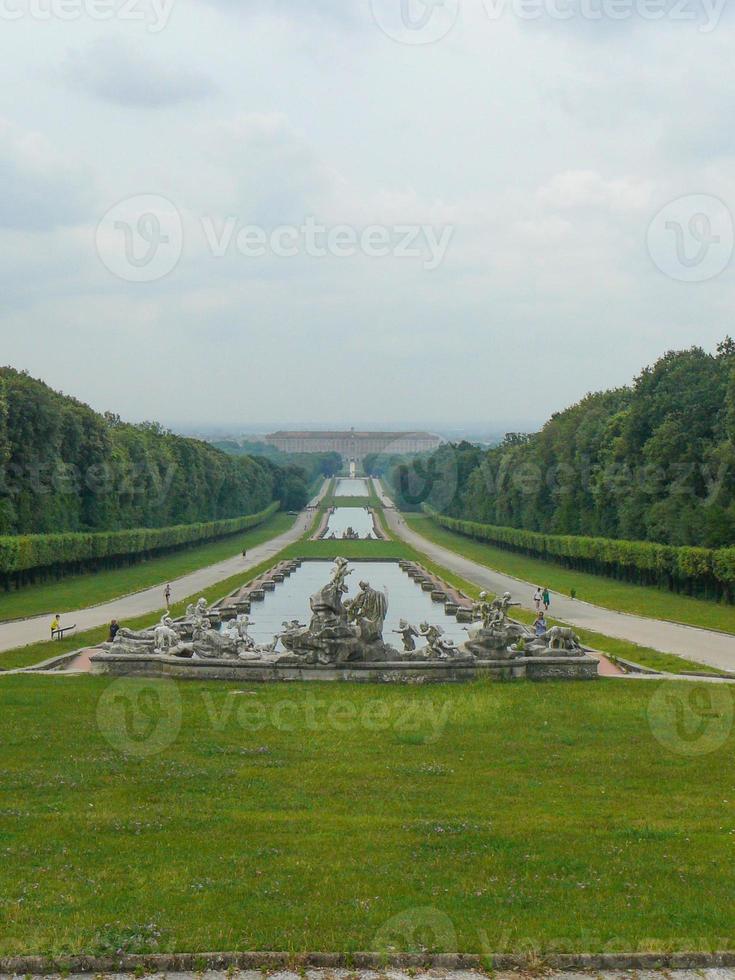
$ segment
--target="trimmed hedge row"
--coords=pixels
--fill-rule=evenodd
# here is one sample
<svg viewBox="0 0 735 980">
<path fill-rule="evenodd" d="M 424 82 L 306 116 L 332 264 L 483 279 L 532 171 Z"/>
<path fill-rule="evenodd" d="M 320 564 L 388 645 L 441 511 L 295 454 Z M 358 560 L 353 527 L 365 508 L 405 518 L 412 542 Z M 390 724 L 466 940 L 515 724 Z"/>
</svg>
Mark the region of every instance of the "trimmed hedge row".
<svg viewBox="0 0 735 980">
<path fill-rule="evenodd" d="M 644 584 L 654 584 L 676 591 L 732 601 L 735 594 L 735 548 L 710 549 L 699 547 L 679 547 L 656 543 L 571 535 L 548 534 L 512 527 L 491 525 L 444 516 L 424 504 L 422 508 L 435 523 L 469 537 L 532 556 L 554 561 L 567 567 Z"/>
<path fill-rule="evenodd" d="M 33 572 L 52 568 L 62 575 L 64 567 L 73 566 L 76 572 L 81 566 L 98 565 L 108 567 L 120 559 L 139 559 L 156 553 L 201 543 L 234 534 L 261 524 L 278 511 L 280 504 L 276 500 L 263 511 L 243 517 L 158 528 L 142 528 L 105 532 L 78 532 L 7 536 L 0 536 L 0 574 L 6 585 L 22 576 L 33 578 Z"/>
</svg>

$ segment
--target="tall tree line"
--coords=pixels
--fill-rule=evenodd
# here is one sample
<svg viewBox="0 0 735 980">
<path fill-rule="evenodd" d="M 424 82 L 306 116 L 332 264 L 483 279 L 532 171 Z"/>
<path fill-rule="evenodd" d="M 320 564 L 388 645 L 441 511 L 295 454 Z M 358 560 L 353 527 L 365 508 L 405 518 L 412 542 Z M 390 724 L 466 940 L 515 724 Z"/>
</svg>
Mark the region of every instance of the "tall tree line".
<svg viewBox="0 0 735 980">
<path fill-rule="evenodd" d="M 87 406 L 10 367 L 0 368 L 0 535 L 72 531 L 103 531 L 145 527 L 153 528 L 238 517 L 264 510 L 271 502 L 289 496 L 289 506 L 299 502 L 305 494 L 305 474 L 298 467 L 280 468 L 268 460 L 228 455 L 202 441 L 174 435 L 154 423 L 128 425 L 112 414 L 100 415 Z"/>
<path fill-rule="evenodd" d="M 509 434 L 500 446 L 484 451 L 466 444 L 440 447 L 431 465 L 443 482 L 444 500 L 435 508 L 452 517 L 552 534 L 582 535 L 656 542 L 672 545 L 720 548 L 735 545 L 735 344 L 727 337 L 712 355 L 698 347 L 669 353 L 639 375 L 631 386 L 589 395 L 575 405 L 553 416 L 538 434 Z M 432 469 L 425 466 L 413 483 L 431 490 Z M 390 476 L 395 486 L 409 485 L 411 474 L 397 470 Z"/>
</svg>

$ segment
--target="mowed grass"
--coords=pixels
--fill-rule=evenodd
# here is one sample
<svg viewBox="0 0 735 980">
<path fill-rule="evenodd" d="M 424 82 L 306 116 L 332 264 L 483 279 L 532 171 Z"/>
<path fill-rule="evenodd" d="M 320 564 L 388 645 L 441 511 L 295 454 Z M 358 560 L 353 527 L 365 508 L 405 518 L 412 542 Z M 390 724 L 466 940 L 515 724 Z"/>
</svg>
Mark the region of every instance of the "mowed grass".
<svg viewBox="0 0 735 980">
<path fill-rule="evenodd" d="M 735 833 L 735 789 L 732 765 L 732 694 L 726 686 L 619 682 L 479 684 L 419 688 L 311 684 L 238 688 L 232 685 L 28 676 L 7 677 L 0 688 L 4 732 L 0 800 L 0 955 L 169 951 L 418 949 L 477 951 L 723 948 L 735 927 L 733 840 Z M 704 736 L 712 752 L 685 756 Z M 680 731 L 670 725 L 678 708 L 685 713 Z"/>
<path fill-rule="evenodd" d="M 568 570 L 553 563 L 531 558 L 485 544 L 439 526 L 423 515 L 404 514 L 407 524 L 415 531 L 433 542 L 479 563 L 526 581 L 566 595 L 576 588 L 577 598 L 613 610 L 727 632 L 735 633 L 735 606 L 722 604 L 675 594 L 655 588 L 625 583 L 610 578 Z"/>
<path fill-rule="evenodd" d="M 189 573 L 239 554 L 245 548 L 252 548 L 286 531 L 293 525 L 295 517 L 279 512 L 259 526 L 233 536 L 166 556 L 152 559 L 124 568 L 72 576 L 6 593 L 0 591 L 0 622 L 44 614 L 63 613 L 106 602 L 125 595 L 171 581 Z"/>
<path fill-rule="evenodd" d="M 329 498 L 329 506 L 355 508 L 363 508 L 373 506 L 376 498 L 368 496 L 343 496 L 339 497 L 335 496 Z"/>
</svg>

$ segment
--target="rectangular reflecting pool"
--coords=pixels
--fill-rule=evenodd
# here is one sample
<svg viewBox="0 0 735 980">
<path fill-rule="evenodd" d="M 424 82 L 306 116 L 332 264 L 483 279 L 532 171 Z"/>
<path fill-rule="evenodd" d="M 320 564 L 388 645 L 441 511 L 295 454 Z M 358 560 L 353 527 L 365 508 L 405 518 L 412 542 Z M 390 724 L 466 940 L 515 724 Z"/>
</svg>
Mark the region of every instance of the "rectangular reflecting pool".
<svg viewBox="0 0 735 980">
<path fill-rule="evenodd" d="M 360 507 L 337 507 L 329 516 L 325 537 L 330 537 L 333 533 L 337 538 L 341 538 L 346 530 L 351 527 L 357 533 L 360 538 L 376 537 L 373 516 L 368 509 Z"/>
<path fill-rule="evenodd" d="M 422 621 L 441 626 L 447 637 L 460 644 L 467 639 L 467 633 L 455 617 L 446 615 L 442 604 L 434 602 L 394 561 L 378 561 L 366 562 L 354 561 L 348 566 L 353 570 L 346 580 L 349 590 L 347 598 L 354 598 L 361 580 L 367 581 L 372 587 L 386 592 L 388 599 L 388 613 L 383 634 L 385 641 L 400 650 L 402 646 L 401 637 L 392 633 L 402 618 L 417 626 Z M 250 617 L 254 624 L 249 632 L 259 645 L 269 643 L 280 630 L 284 620 L 297 619 L 307 626 L 311 618 L 309 598 L 329 581 L 332 562 L 318 561 L 303 561 L 300 568 L 259 602 L 253 602 Z M 416 640 L 417 649 L 426 644 L 422 637 Z"/>
<path fill-rule="evenodd" d="M 336 496 L 362 496 L 369 497 L 369 487 L 367 478 L 341 478 L 337 480 L 335 492 Z"/>
</svg>

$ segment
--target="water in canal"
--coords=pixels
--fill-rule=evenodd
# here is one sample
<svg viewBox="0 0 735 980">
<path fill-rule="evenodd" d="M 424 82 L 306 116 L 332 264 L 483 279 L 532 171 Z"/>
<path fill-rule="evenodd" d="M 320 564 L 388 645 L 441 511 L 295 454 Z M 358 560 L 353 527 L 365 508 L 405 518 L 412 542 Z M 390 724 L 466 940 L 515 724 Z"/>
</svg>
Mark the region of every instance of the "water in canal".
<svg viewBox="0 0 735 980">
<path fill-rule="evenodd" d="M 376 538 L 373 517 L 371 513 L 367 508 L 355 507 L 338 507 L 330 514 L 325 537 L 330 537 L 333 533 L 336 538 L 341 538 L 346 530 L 350 527 L 362 538 Z"/>
<path fill-rule="evenodd" d="M 349 588 L 348 597 L 353 597 L 358 590 L 359 580 L 367 580 L 372 587 L 386 592 L 388 599 L 388 613 L 383 634 L 384 640 L 399 650 L 403 648 L 401 638 L 391 632 L 398 627 L 399 620 L 403 618 L 415 625 L 425 621 L 442 627 L 447 637 L 460 644 L 467 639 L 467 632 L 454 616 L 447 616 L 441 603 L 434 602 L 400 567 L 396 561 L 379 561 L 367 562 L 353 561 L 349 566 L 352 570 L 346 581 Z M 254 624 L 249 632 L 259 645 L 269 643 L 280 629 L 283 621 L 298 618 L 302 624 L 308 625 L 311 617 L 309 598 L 328 582 L 332 563 L 323 561 L 304 561 L 301 567 L 282 583 L 277 585 L 274 592 L 268 592 L 263 602 L 253 602 L 250 617 Z M 426 643 L 420 637 L 416 642 L 418 649 Z"/>
<path fill-rule="evenodd" d="M 369 489 L 368 480 L 364 478 L 341 478 L 337 480 L 335 492 L 336 497 L 342 496 L 369 497 Z"/>
</svg>

